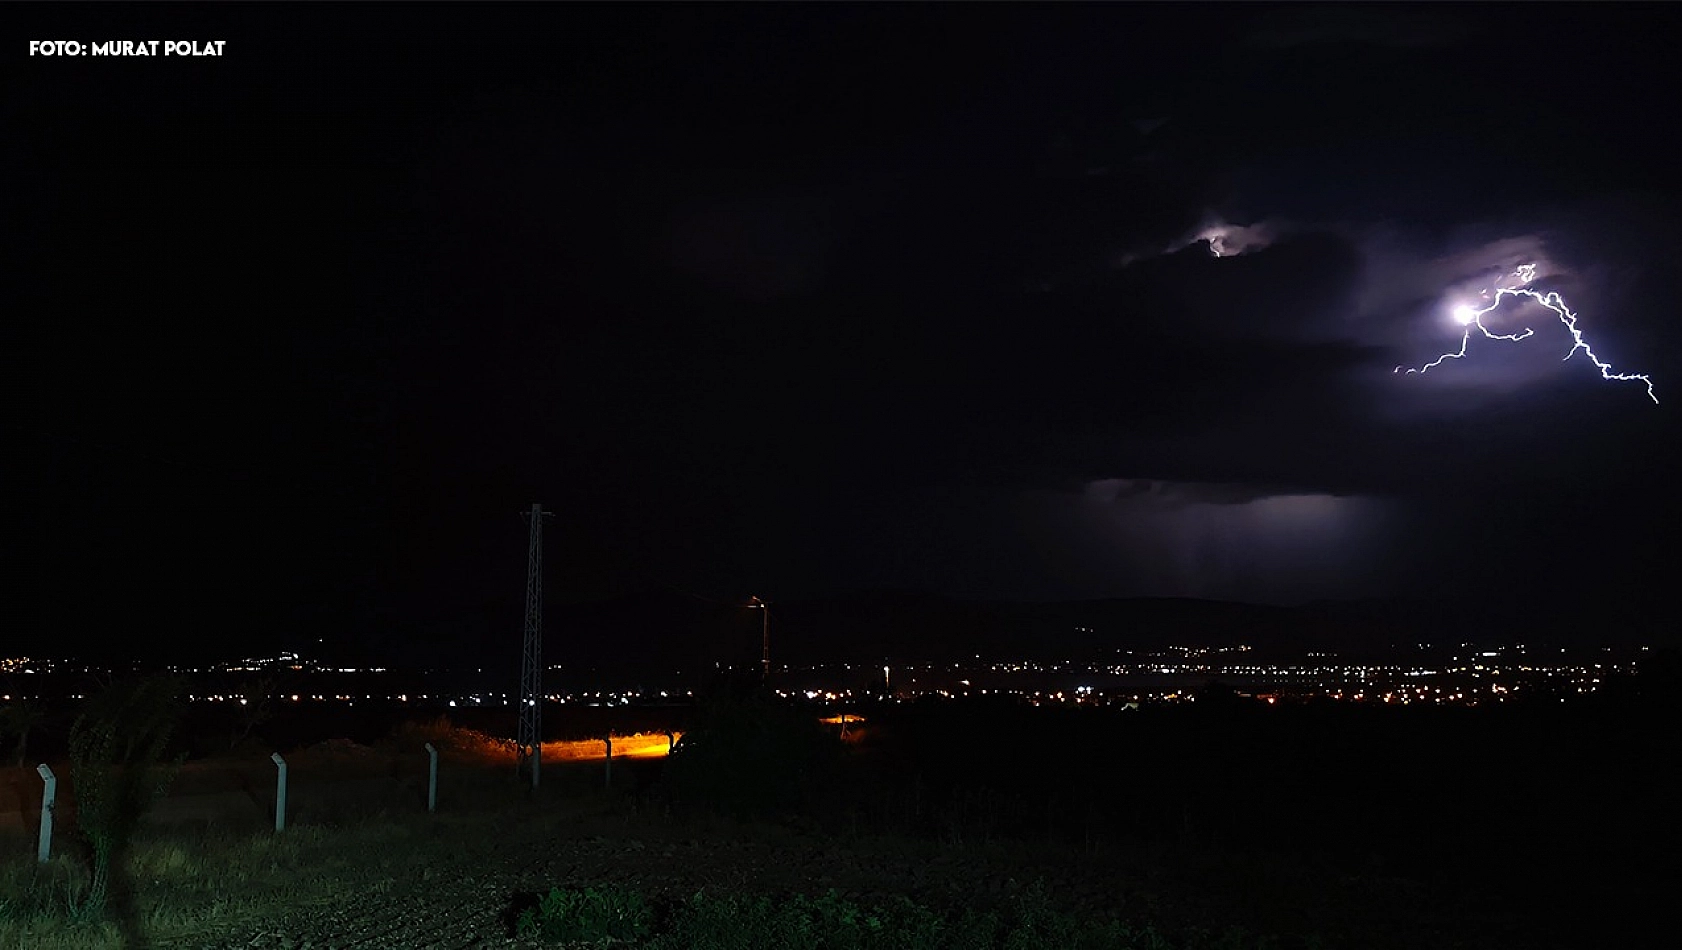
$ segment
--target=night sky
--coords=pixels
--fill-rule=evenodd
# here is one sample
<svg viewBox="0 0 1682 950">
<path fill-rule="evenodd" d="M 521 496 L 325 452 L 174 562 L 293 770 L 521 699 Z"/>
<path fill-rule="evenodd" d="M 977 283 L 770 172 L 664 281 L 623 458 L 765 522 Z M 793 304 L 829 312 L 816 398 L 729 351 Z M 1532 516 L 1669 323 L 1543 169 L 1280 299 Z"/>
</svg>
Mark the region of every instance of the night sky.
<svg viewBox="0 0 1682 950">
<path fill-rule="evenodd" d="M 552 604 L 667 587 L 718 600 L 802 598 L 883 587 L 998 600 L 1168 596 L 1283 604 L 1362 598 L 1437 598 L 1638 629 L 1673 628 L 1682 362 L 1676 357 L 1678 8 L 1668 5 L 978 5 L 62 5 L 11 7 L 4 46 L 0 155 L 6 174 L 7 345 L 27 391 L 8 468 L 29 513 L 36 616 L 0 653 L 270 648 L 512 653 L 522 615 L 527 507 L 545 504 Z M 1425 375 L 1403 373 L 1461 345 L 1452 309 L 1526 265 L 1571 307 L 1595 356 L 1655 383 L 1604 381 L 1553 312 L 1516 298 L 1484 318 L 1495 333 L 1535 332 L 1521 343 L 1482 339 Z M 27 39 L 224 39 L 222 58 L 30 58 Z"/>
</svg>

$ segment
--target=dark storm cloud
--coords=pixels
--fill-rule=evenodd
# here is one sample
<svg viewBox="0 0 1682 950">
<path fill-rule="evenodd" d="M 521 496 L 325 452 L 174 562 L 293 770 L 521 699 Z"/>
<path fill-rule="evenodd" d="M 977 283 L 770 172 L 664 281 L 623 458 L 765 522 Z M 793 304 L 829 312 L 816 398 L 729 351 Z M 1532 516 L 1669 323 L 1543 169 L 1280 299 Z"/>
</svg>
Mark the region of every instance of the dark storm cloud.
<svg viewBox="0 0 1682 950">
<path fill-rule="evenodd" d="M 825 278 L 827 233 L 816 214 L 784 201 L 750 199 L 701 203 L 677 210 L 671 224 L 672 256 L 678 267 L 750 299 L 765 300 L 813 289 Z"/>
<path fill-rule="evenodd" d="M 1025 493 L 1017 506 L 1025 535 L 1054 562 L 1066 585 L 1107 589 L 1114 595 L 1150 594 L 1281 603 L 1383 591 L 1384 542 L 1393 535 L 1394 508 L 1383 500 L 1293 492 L 1274 493 L 1254 485 L 1100 479 L 1075 492 L 1036 490 Z"/>
<path fill-rule="evenodd" d="M 1650 318 L 1671 226 L 1650 200 L 1560 194 L 1548 202 L 1525 202 L 1525 194 L 1467 200 L 1468 182 L 1437 174 L 1421 189 L 1420 169 L 1468 150 L 1413 142 L 1398 161 L 1394 139 L 1381 135 L 1315 151 L 1250 148 L 1263 158 L 1221 199 L 1181 206 L 1196 221 L 1154 249 L 1117 255 L 1114 275 L 1064 282 L 1057 300 L 1093 323 L 1114 322 L 1102 356 L 1072 363 L 1083 372 L 1111 359 L 1110 377 L 1092 387 L 1041 385 L 1045 415 L 1085 421 L 1075 437 L 1065 428 L 1020 496 L 1023 530 L 1049 544 L 1061 536 L 1077 552 L 1058 562 L 1070 576 L 1108 562 L 1116 571 L 1083 574 L 1086 583 L 1120 589 L 1149 576 L 1159 588 L 1210 596 L 1300 595 L 1434 583 L 1459 594 L 1571 575 L 1559 564 L 1532 564 L 1505 554 L 1511 544 L 1547 546 L 1530 518 L 1617 475 L 1615 432 L 1661 424 L 1641 392 L 1601 381 L 1587 361 L 1561 362 L 1570 339 L 1547 311 L 1492 315 L 1537 326 L 1533 346 L 1475 339 L 1465 363 L 1428 377 L 1392 375 L 1396 362 L 1422 363 L 1460 344 L 1451 306 L 1528 264 L 1541 288 L 1560 290 L 1584 315 L 1584 331 L 1617 346 L 1621 370 L 1661 370 Z M 1554 524 L 1548 536 L 1593 538 L 1602 516 L 1585 511 Z M 1288 551 L 1267 545 L 1283 531 L 1298 539 Z M 1051 487 L 1072 478 L 1084 487 L 1071 492 Z M 1244 207 L 1268 209 L 1268 217 L 1245 217 Z M 1443 544 L 1464 546 L 1453 556 L 1436 553 Z M 1634 540 L 1614 532 L 1613 551 Z"/>
<path fill-rule="evenodd" d="M 333 587 L 349 623 L 440 612 L 516 617 L 524 538 L 517 513 L 537 499 L 562 511 L 551 541 L 570 593 L 659 581 L 779 595 L 868 584 L 1001 596 L 1176 594 L 1276 600 L 1445 583 L 1548 591 L 1582 567 L 1619 584 L 1635 545 L 1669 538 L 1676 475 L 1669 386 L 1682 378 L 1669 289 L 1676 211 L 1668 124 L 1674 64 L 1663 11 L 1569 5 L 1455 8 L 1072 5 L 718 6 L 430 6 L 405 22 L 413 48 L 382 22 L 330 34 L 342 60 L 298 80 L 295 58 L 319 30 L 183 98 L 181 83 L 33 80 L 27 200 L 39 214 L 20 228 L 59 272 L 60 297 L 36 309 L 54 341 L 42 399 L 49 428 L 129 430 L 121 445 L 238 473 L 173 481 L 91 453 L 52 463 L 58 604 L 83 592 L 84 548 L 117 564 L 146 537 L 181 537 L 210 552 L 229 512 L 258 499 L 278 513 L 262 524 L 274 628 L 338 610 L 283 587 Z M 1449 307 L 1524 262 L 1572 302 L 1599 354 L 1659 380 L 1663 407 L 1564 354 L 1557 324 L 1521 345 L 1476 340 L 1466 359 L 1424 376 L 1392 373 L 1459 345 Z M 195 556 L 230 592 L 202 623 L 250 608 L 241 569 L 186 553 L 179 568 L 132 566 L 124 589 L 170 590 Z M 102 136 L 112 132 L 148 163 L 125 170 Z M 338 579 L 299 581 L 301 567 L 331 563 Z"/>
<path fill-rule="evenodd" d="M 1337 338 L 1335 318 L 1352 306 L 1364 263 L 1358 247 L 1336 233 L 1306 230 L 1267 240 L 1253 229 L 1244 231 L 1242 254 L 1223 244 L 1224 258 L 1211 253 L 1214 247 L 1201 242 L 1152 262 L 1135 264 L 1116 285 L 1148 295 L 1160 303 L 1162 318 L 1174 329 L 1187 334 L 1210 334 L 1217 340 L 1252 338 L 1321 341 Z"/>
<path fill-rule="evenodd" d="M 1152 479 L 1105 479 L 1092 482 L 1086 488 L 1087 497 L 1119 503 L 1126 503 L 1147 500 L 1169 509 L 1180 509 L 1195 505 L 1243 505 L 1266 498 L 1291 496 L 1292 492 L 1258 484 L 1181 482 Z"/>
<path fill-rule="evenodd" d="M 1263 17 L 1246 39 L 1244 44 L 1260 49 L 1283 50 L 1307 46 L 1344 44 L 1378 46 L 1405 49 L 1449 47 L 1466 42 L 1472 35 L 1472 30 L 1462 18 L 1439 9 L 1403 8 L 1373 4 L 1305 6 L 1277 11 Z"/>
<path fill-rule="evenodd" d="M 854 258 L 860 267 L 876 274 L 939 280 L 946 294 L 969 287 L 1050 290 L 1087 280 L 1119 255 L 1157 251 L 1198 223 L 1222 185 L 1207 156 L 1174 141 L 1170 128 L 1144 133 L 1114 113 L 1125 105 L 1103 95 L 1095 101 L 1074 97 L 1060 85 L 1045 83 L 1014 91 L 989 93 L 957 113 L 932 117 L 928 128 L 909 138 L 898 153 L 898 185 L 873 219 L 876 229 Z"/>
<path fill-rule="evenodd" d="M 727 108 L 728 148 L 692 154 L 641 128 L 708 129 L 712 95 L 687 96 L 688 116 L 647 102 L 631 104 L 586 184 L 627 198 L 599 206 L 627 253 L 590 332 L 556 331 L 565 363 L 556 404 L 583 409 L 556 434 L 604 496 L 591 529 L 665 572 L 772 581 L 787 590 L 899 582 L 983 595 L 1166 593 L 1279 601 L 1381 589 L 1444 570 L 1509 577 L 1495 540 L 1454 559 L 1431 553 L 1458 537 L 1520 537 L 1526 510 L 1555 500 L 1534 474 L 1546 464 L 1577 480 L 1604 476 L 1595 454 L 1610 443 L 1574 438 L 1635 407 L 1587 384 L 1554 351 L 1481 349 L 1460 375 L 1397 378 L 1391 370 L 1458 344 L 1445 301 L 1525 261 L 1595 306 L 1596 242 L 1565 213 L 1582 200 L 1516 140 L 1486 135 L 1489 121 L 1528 122 L 1520 96 L 1447 84 L 1440 59 L 1417 60 L 1406 73 L 1350 82 L 1340 75 L 1247 81 L 1213 47 L 1198 52 L 1210 75 L 1174 81 L 1168 103 L 1054 82 L 976 84 L 961 104 L 924 102 L 907 112 L 879 90 L 842 112 L 753 90 Z M 1271 39 L 1283 64 L 1309 46 L 1355 42 L 1397 56 L 1437 56 L 1432 24 L 1356 10 L 1342 20 L 1277 28 Z M 875 109 L 901 118 L 867 141 L 845 135 Z M 1132 121 L 1140 114 L 1170 119 L 1148 131 Z"/>
<path fill-rule="evenodd" d="M 1159 387 L 1170 419 L 1177 404 L 1197 407 L 1168 440 L 1149 440 L 1151 461 L 1137 461 L 1144 452 L 1116 452 L 1089 472 L 1115 477 L 1156 477 L 1219 482 L 1231 471 L 1270 472 L 1304 491 L 1390 491 L 1436 466 L 1434 426 L 1481 415 L 1490 419 L 1491 450 L 1531 451 L 1534 426 L 1507 418 L 1528 408 L 1539 418 L 1557 399 L 1547 391 L 1576 392 L 1607 386 L 1585 359 L 1561 361 L 1571 342 L 1559 319 L 1538 305 L 1511 304 L 1488 319 L 1497 330 L 1535 326 L 1535 339 L 1517 343 L 1473 338 L 1466 358 L 1423 375 L 1395 375 L 1395 363 L 1420 364 L 1459 346 L 1462 329 L 1449 315 L 1452 308 L 1527 262 L 1535 267 L 1536 287 L 1559 290 L 1578 305 L 1587 337 L 1619 341 L 1619 326 L 1636 316 L 1598 307 L 1609 292 L 1596 277 L 1606 258 L 1577 251 L 1570 267 L 1552 249 L 1558 229 L 1532 217 L 1529 230 L 1511 230 L 1516 222 L 1468 226 L 1451 236 L 1408 231 L 1382 220 L 1365 226 L 1342 225 L 1337 239 L 1282 240 L 1263 251 L 1218 259 L 1194 247 L 1126 269 L 1158 282 L 1149 309 L 1203 342 L 1198 362 L 1186 362 Z M 1138 438 L 1142 430 L 1120 415 L 1114 423 L 1118 446 Z M 1623 350 L 1622 366 L 1651 368 L 1657 353 Z M 1458 485 L 1503 476 L 1485 466 L 1456 477 Z M 1585 409 L 1617 394 L 1591 391 Z M 1125 465 L 1156 465 L 1154 472 Z"/>
</svg>

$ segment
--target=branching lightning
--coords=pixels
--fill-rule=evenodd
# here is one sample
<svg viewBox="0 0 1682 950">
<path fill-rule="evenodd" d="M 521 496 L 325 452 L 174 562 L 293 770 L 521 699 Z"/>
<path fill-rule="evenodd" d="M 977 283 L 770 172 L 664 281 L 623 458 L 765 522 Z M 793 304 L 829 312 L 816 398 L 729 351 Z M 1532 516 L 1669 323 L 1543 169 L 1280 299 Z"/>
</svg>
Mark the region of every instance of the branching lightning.
<svg viewBox="0 0 1682 950">
<path fill-rule="evenodd" d="M 1541 293 L 1524 286 L 1535 279 L 1536 267 L 1532 264 L 1519 265 L 1512 276 L 1520 283 L 1515 287 L 1497 287 L 1492 301 L 1482 309 L 1467 305 L 1458 306 L 1453 312 L 1454 319 L 1464 326 L 1461 345 L 1457 351 L 1447 352 L 1420 367 L 1406 369 L 1407 373 L 1424 373 L 1450 359 L 1464 359 L 1474 329 L 1491 340 L 1521 341 L 1533 335 L 1533 330 L 1527 327 L 1522 332 L 1509 334 L 1495 333 L 1484 324 L 1482 318 L 1498 308 L 1506 297 L 1526 297 L 1546 307 L 1557 315 L 1572 336 L 1574 344 L 1563 359 L 1568 360 L 1580 350 L 1598 369 L 1603 379 L 1611 381 L 1639 381 L 1645 384 L 1649 398 L 1658 405 L 1652 381 L 1647 375 L 1614 372 L 1611 365 L 1597 357 L 1583 336 L 1577 324 L 1577 315 L 1568 308 L 1557 292 Z M 1398 366 L 1394 372 L 1401 372 L 1403 367 Z"/>
</svg>

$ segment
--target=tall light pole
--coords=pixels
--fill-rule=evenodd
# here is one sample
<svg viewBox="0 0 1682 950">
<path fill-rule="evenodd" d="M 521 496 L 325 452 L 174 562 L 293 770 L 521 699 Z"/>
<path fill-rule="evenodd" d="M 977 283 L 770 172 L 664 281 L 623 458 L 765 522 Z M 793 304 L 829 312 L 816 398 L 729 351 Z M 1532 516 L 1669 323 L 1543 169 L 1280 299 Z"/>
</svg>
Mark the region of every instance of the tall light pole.
<svg viewBox="0 0 1682 950">
<path fill-rule="evenodd" d="M 769 634 L 768 629 L 769 611 L 768 604 L 759 597 L 755 596 L 750 598 L 748 607 L 762 609 L 762 678 L 768 681 L 769 669 Z"/>
<path fill-rule="evenodd" d="M 542 607 L 543 580 L 542 567 L 542 518 L 553 515 L 543 510 L 540 504 L 534 504 L 526 515 L 529 521 L 526 609 L 522 645 L 522 663 L 517 738 L 516 774 L 528 772 L 533 791 L 538 788 L 541 771 L 541 715 L 543 671 L 541 653 L 543 630 Z"/>
</svg>

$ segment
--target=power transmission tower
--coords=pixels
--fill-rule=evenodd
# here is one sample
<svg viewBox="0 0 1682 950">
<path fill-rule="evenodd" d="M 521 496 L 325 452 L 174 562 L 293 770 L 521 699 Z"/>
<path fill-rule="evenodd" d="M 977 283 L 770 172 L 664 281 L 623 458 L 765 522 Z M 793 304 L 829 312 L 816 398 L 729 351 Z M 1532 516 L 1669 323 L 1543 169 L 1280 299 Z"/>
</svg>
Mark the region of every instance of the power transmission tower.
<svg viewBox="0 0 1682 950">
<path fill-rule="evenodd" d="M 529 520 L 528 562 L 526 588 L 526 605 L 523 642 L 519 716 L 518 721 L 516 774 L 529 773 L 532 789 L 538 789 L 541 768 L 541 711 L 543 699 L 542 630 L 542 518 L 553 514 L 543 511 L 540 504 L 534 504 L 526 516 Z"/>
<path fill-rule="evenodd" d="M 755 596 L 750 598 L 749 607 L 762 610 L 762 681 L 768 681 L 770 660 L 769 655 L 769 605 L 760 598 Z"/>
</svg>

